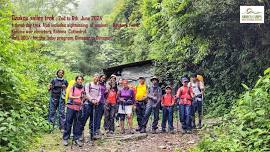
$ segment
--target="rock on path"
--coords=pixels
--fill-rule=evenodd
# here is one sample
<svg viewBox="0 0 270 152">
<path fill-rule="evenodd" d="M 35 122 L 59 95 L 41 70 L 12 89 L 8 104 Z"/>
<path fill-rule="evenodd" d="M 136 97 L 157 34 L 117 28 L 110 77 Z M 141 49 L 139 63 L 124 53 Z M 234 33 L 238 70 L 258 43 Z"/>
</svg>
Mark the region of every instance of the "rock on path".
<svg viewBox="0 0 270 152">
<path fill-rule="evenodd" d="M 122 136 L 118 135 L 115 135 L 115 138 L 110 137 L 108 138 L 104 138 L 100 140 L 95 140 L 94 145 L 86 143 L 85 143 L 83 147 L 73 146 L 73 149 L 70 148 L 70 146 L 66 147 L 65 150 L 67 152 L 167 152 L 179 150 L 180 151 L 185 151 L 190 148 L 195 146 L 198 142 L 199 140 L 199 136 L 197 131 L 195 131 L 191 134 L 183 134 L 179 133 L 171 134 L 167 133 L 151 134 L 152 133 L 145 134 L 123 135 Z"/>
</svg>

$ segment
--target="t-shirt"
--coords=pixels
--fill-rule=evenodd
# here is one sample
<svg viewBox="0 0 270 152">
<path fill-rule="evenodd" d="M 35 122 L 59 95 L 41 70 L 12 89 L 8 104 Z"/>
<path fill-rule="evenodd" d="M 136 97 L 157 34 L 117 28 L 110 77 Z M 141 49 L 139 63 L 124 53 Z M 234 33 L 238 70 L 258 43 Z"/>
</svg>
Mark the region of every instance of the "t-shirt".
<svg viewBox="0 0 270 152">
<path fill-rule="evenodd" d="M 184 86 L 183 86 L 179 88 L 177 92 L 177 97 L 181 98 L 180 99 L 180 104 L 189 105 L 191 105 L 192 99 L 191 93 L 192 95 L 193 93 L 192 87 Z"/>
<path fill-rule="evenodd" d="M 68 82 L 64 79 L 60 78 L 55 78 L 51 81 L 52 89 L 51 87 L 51 92 L 52 96 L 57 97 L 55 96 L 60 97 L 62 89 L 62 85 L 65 85 L 66 87 L 68 86 Z"/>
<path fill-rule="evenodd" d="M 147 97 L 147 89 L 146 84 L 141 85 L 140 83 L 136 88 L 136 96 L 135 97 L 136 101 L 142 100 L 146 95 Z"/>
<path fill-rule="evenodd" d="M 197 82 L 193 83 L 195 82 L 190 82 L 189 85 L 191 85 L 194 95 L 196 96 L 201 94 L 201 92 L 199 88 L 199 86 Z"/>
<path fill-rule="evenodd" d="M 67 105 L 68 108 L 78 111 L 80 110 L 80 105 L 81 107 L 82 102 L 81 98 L 77 98 L 75 99 L 71 99 L 72 101 L 72 103 Z M 81 96 L 83 91 L 84 91 L 84 90 L 83 86 L 82 88 L 78 88 L 74 86 L 70 88 L 69 94 L 69 98 L 72 96 L 77 96 L 75 97 L 80 96 Z M 73 91 L 74 89 L 74 93 Z"/>
<path fill-rule="evenodd" d="M 107 103 L 114 105 L 115 103 L 116 105 L 117 97 L 117 93 L 115 89 L 110 89 L 108 92 L 107 97 L 107 101 L 106 99 Z"/>
<path fill-rule="evenodd" d="M 129 89 L 126 89 L 124 88 L 120 90 L 119 93 L 118 98 L 124 98 L 124 100 L 130 100 L 134 101 L 134 94 L 133 90 Z"/>
<path fill-rule="evenodd" d="M 95 84 L 92 82 L 93 83 L 89 83 L 85 85 L 85 90 L 87 99 L 91 102 L 93 100 L 98 100 L 96 101 L 100 102 L 101 96 L 101 91 L 100 86 L 99 84 Z"/>
<path fill-rule="evenodd" d="M 100 102 L 103 103 L 105 102 L 105 98 L 106 86 L 104 84 L 100 84 L 100 89 L 101 95 Z"/>
<path fill-rule="evenodd" d="M 170 94 L 165 94 L 164 96 L 163 94 L 162 100 L 162 104 L 165 106 L 172 106 L 173 103 L 174 105 L 175 100 L 174 96 L 173 96 Z"/>
</svg>

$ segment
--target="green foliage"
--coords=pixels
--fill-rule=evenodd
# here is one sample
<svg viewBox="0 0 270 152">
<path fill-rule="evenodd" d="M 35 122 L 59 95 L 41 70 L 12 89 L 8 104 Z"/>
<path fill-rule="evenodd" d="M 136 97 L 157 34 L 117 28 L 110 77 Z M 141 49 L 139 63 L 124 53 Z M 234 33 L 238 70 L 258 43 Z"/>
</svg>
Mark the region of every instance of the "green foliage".
<svg viewBox="0 0 270 152">
<path fill-rule="evenodd" d="M 269 2 L 253 0 L 251 1 L 243 0 L 239 1 L 231 0 L 223 1 L 209 0 L 203 1 L 181 0 L 145 0 L 127 1 L 119 0 L 112 11 L 107 17 L 108 24 L 117 23 L 140 23 L 140 27 L 135 29 L 127 28 L 110 28 L 107 34 L 111 34 L 114 39 L 109 42 L 102 42 L 98 44 L 99 48 L 104 51 L 102 56 L 103 62 L 100 68 L 120 64 L 148 59 L 154 59 L 158 62 L 156 70 L 156 74 L 163 78 L 167 78 L 171 75 L 177 80 L 184 75 L 189 75 L 192 73 L 198 73 L 204 76 L 207 87 L 205 103 L 206 101 L 206 113 L 213 115 L 222 115 L 230 111 L 236 97 L 244 90 L 240 85 L 243 83 L 249 86 L 254 83 L 257 75 L 262 74 L 263 70 L 270 65 L 270 56 L 269 45 L 270 33 L 268 31 L 270 20 L 269 15 Z M 255 5 L 264 5 L 266 11 L 265 24 L 239 24 L 239 6 L 244 4 Z"/>
<path fill-rule="evenodd" d="M 47 86 L 49 82 L 55 75 L 56 70 L 61 68 L 66 70 L 66 78 L 70 79 L 73 75 L 66 66 L 54 59 L 43 54 L 43 44 L 35 41 L 15 41 L 10 38 L 11 31 L 10 20 L 12 5 L 7 1 L 1 1 L 0 18 L 0 48 L 0 89 L 0 110 L 0 151 L 21 151 L 25 150 L 32 140 L 41 133 L 47 131 L 49 127 L 47 123 L 48 101 L 48 97 Z"/>
<path fill-rule="evenodd" d="M 262 151 L 270 151 L 270 134 L 269 136 L 270 128 L 270 73 L 269 68 L 264 72 L 265 76 L 259 78 L 254 88 L 243 93 L 240 97 L 236 102 L 231 111 L 224 119 L 223 123 L 219 126 L 214 128 L 201 142 L 198 147 L 197 151 Z"/>
</svg>

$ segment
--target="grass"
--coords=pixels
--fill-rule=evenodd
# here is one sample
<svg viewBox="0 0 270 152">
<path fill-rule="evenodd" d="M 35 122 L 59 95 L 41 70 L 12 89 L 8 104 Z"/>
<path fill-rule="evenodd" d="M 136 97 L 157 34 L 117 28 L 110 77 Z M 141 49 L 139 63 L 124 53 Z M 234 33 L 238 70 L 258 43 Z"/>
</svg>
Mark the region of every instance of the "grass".
<svg viewBox="0 0 270 152">
<path fill-rule="evenodd" d="M 61 151 L 65 151 L 65 147 L 63 147 L 61 141 L 62 137 L 62 133 L 57 129 L 56 129 L 51 133 L 47 133 L 45 134 L 41 137 L 36 139 L 36 142 L 32 144 L 32 145 L 29 149 L 30 152 L 43 151 L 57 152 Z"/>
</svg>

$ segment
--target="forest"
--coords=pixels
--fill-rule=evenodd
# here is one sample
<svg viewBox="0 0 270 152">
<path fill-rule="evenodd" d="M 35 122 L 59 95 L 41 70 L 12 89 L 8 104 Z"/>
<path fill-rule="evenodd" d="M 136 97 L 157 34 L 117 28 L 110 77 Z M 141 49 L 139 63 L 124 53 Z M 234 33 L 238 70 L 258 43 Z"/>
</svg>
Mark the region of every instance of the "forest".
<svg viewBox="0 0 270 152">
<path fill-rule="evenodd" d="M 88 1 L 90 7 L 82 8 L 80 4 L 87 1 L 59 0 L 38 0 L 34 1 L 8 0 L 0 0 L 0 7 L 0 103 L 0 151 L 29 151 L 33 143 L 37 142 L 44 135 L 49 133 L 50 125 L 47 121 L 49 96 L 47 88 L 48 84 L 55 75 L 57 69 L 65 69 L 65 79 L 72 81 L 77 74 L 85 74 L 88 80 L 94 73 L 101 72 L 105 68 L 123 64 L 151 59 L 156 61 L 155 74 L 162 79 L 172 78 L 176 81 L 180 81 L 181 76 L 196 73 L 204 76 L 206 88 L 204 111 L 207 118 L 221 118 L 221 122 L 205 131 L 197 145 L 188 151 L 270 151 L 270 0 L 227 0 L 223 1 L 209 0 L 104 0 L 101 1 L 95 0 Z M 139 26 L 131 28 L 115 28 L 111 27 L 97 28 L 89 28 L 86 34 L 88 36 L 97 35 L 114 37 L 109 41 L 57 41 L 15 40 L 11 38 L 12 15 L 30 16 L 38 14 L 43 15 L 76 15 L 78 12 L 96 16 L 102 16 L 102 24 L 110 24 L 119 23 Z M 264 6 L 265 16 L 263 24 L 240 24 L 239 19 L 239 9 L 241 5 Z"/>
</svg>

